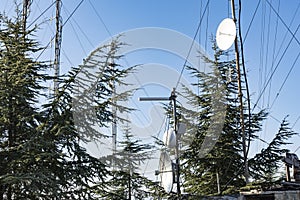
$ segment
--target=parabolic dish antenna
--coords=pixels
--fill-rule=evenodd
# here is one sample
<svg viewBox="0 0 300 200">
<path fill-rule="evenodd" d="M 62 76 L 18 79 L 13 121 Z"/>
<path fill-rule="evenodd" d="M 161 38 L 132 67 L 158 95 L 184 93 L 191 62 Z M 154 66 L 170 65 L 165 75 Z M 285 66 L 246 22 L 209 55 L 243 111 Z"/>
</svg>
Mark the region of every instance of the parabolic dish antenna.
<svg viewBox="0 0 300 200">
<path fill-rule="evenodd" d="M 171 148 L 175 148 L 176 144 L 176 136 L 175 132 L 173 128 L 171 128 L 166 131 L 165 132 L 163 136 L 163 141 L 166 147 Z"/>
<path fill-rule="evenodd" d="M 172 190 L 174 181 L 174 177 L 172 161 L 171 161 L 170 157 L 167 152 L 161 152 L 160 156 L 159 165 L 159 170 L 161 182 L 161 186 L 164 188 L 165 192 L 170 193 Z"/>
<path fill-rule="evenodd" d="M 184 123 L 178 123 L 178 131 L 177 131 L 179 135 L 181 135 L 185 134 L 186 130 L 186 124 Z"/>
<path fill-rule="evenodd" d="M 232 45 L 236 37 L 236 26 L 234 21 L 230 18 L 225 18 L 219 25 L 216 34 L 216 41 L 217 45 L 221 50 L 225 50 L 229 49 Z"/>
</svg>

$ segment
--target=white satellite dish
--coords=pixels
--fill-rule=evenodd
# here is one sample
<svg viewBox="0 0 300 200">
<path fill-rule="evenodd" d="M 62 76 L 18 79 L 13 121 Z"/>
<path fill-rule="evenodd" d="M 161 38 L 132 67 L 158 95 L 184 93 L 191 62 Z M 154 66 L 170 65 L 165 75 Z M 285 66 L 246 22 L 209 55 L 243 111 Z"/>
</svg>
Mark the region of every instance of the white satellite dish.
<svg viewBox="0 0 300 200">
<path fill-rule="evenodd" d="M 166 147 L 171 148 L 175 148 L 176 146 L 176 136 L 175 132 L 173 128 L 171 128 L 166 131 L 165 132 L 163 136 L 163 141 Z"/>
<path fill-rule="evenodd" d="M 159 165 L 159 171 L 161 183 L 161 186 L 164 188 L 165 192 L 169 193 L 171 192 L 173 187 L 174 179 L 173 165 L 171 160 L 170 157 L 167 152 L 161 152 L 160 156 Z"/>
<path fill-rule="evenodd" d="M 186 124 L 184 123 L 178 123 L 178 131 L 177 131 L 179 135 L 181 135 L 185 134 L 186 130 Z"/>
<path fill-rule="evenodd" d="M 216 41 L 217 45 L 221 50 L 225 50 L 229 49 L 232 45 L 236 37 L 236 26 L 234 21 L 230 18 L 226 18 L 219 24 L 216 35 Z"/>
</svg>

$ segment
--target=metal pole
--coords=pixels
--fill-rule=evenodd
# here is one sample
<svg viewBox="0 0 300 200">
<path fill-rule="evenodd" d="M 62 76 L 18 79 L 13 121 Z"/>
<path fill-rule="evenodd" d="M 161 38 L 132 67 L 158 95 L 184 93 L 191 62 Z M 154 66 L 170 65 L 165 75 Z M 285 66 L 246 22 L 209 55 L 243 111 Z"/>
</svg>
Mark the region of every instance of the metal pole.
<svg viewBox="0 0 300 200">
<path fill-rule="evenodd" d="M 23 33 L 25 37 L 26 28 L 28 13 L 28 11 L 30 4 L 29 0 L 23 0 L 23 14 L 22 12 L 23 18 Z"/>
<path fill-rule="evenodd" d="M 238 40 L 236 36 L 234 44 L 235 46 L 235 50 L 236 64 L 238 80 L 238 93 L 240 104 L 240 119 L 242 134 L 243 155 L 244 157 L 244 174 L 246 183 L 249 183 L 249 174 L 248 165 L 247 152 L 246 141 L 245 128 L 244 121 L 243 102 L 243 96 L 241 82 L 241 77 L 239 55 Z M 231 0 L 232 12 L 232 16 L 233 20 L 235 23 L 236 24 L 235 6 L 234 0 Z"/>
<path fill-rule="evenodd" d="M 168 101 L 172 99 L 169 97 L 140 97 L 139 100 L 142 101 Z"/>
<path fill-rule="evenodd" d="M 180 185 L 180 168 L 179 149 L 179 140 L 178 129 L 177 124 L 178 124 L 177 120 L 176 109 L 176 97 L 175 87 L 172 92 L 170 97 L 142 97 L 138 99 L 141 101 L 172 101 L 173 107 L 174 126 L 174 130 L 176 137 L 175 157 L 176 171 L 176 177 L 177 195 L 178 199 L 180 199 L 181 194 Z"/>
<path fill-rule="evenodd" d="M 110 85 L 111 83 L 112 91 L 112 126 L 111 128 L 112 132 L 112 144 L 113 156 L 116 156 L 117 150 L 117 115 L 116 98 L 116 92 L 115 81 L 113 80 L 112 79 Z M 113 164 L 113 170 L 117 169 L 116 168 L 115 157 L 113 157 L 112 166 Z M 110 65 L 110 69 L 113 70 L 115 66 L 113 59 L 112 62 Z"/>
<path fill-rule="evenodd" d="M 61 41 L 62 28 L 61 17 L 61 0 L 56 0 L 56 26 L 55 45 L 55 51 L 54 70 L 54 93 L 57 94 L 58 92 L 58 79 L 60 71 L 60 59 Z"/>
<path fill-rule="evenodd" d="M 171 94 L 171 97 L 170 97 L 173 102 L 173 108 L 174 126 L 174 130 L 176 137 L 175 157 L 176 161 L 176 178 L 177 192 L 177 196 L 179 200 L 180 198 L 181 193 L 180 186 L 180 168 L 179 151 L 179 137 L 177 127 L 177 123 L 176 106 L 176 97 L 175 88 L 174 88 Z"/>
</svg>

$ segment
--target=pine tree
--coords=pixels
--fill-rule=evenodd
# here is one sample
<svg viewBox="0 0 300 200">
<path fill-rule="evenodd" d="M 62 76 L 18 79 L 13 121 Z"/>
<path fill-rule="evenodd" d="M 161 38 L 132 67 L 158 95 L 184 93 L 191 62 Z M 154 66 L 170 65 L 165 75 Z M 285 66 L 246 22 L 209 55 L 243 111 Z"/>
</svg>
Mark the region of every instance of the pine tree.
<svg viewBox="0 0 300 200">
<path fill-rule="evenodd" d="M 41 49 L 35 41 L 31 38 L 34 30 L 23 32 L 23 23 L 19 13 L 14 21 L 1 15 L 0 45 L 1 49 L 0 58 L 0 67 L 1 71 L 0 78 L 0 159 L 0 199 L 97 199 L 99 191 L 105 192 L 107 188 L 105 187 L 106 179 L 110 174 L 103 160 L 89 155 L 82 146 L 82 141 L 86 141 L 84 137 L 101 139 L 103 135 L 95 126 L 89 126 L 88 119 L 84 127 L 86 135 L 77 127 L 81 124 L 77 121 L 78 107 L 74 108 L 75 103 L 74 92 L 80 85 L 76 82 L 77 78 L 86 66 L 75 68 L 65 77 L 60 77 L 60 85 L 57 93 L 49 99 L 41 106 L 40 98 L 43 94 L 43 84 L 48 80 L 53 81 L 53 78 L 42 73 L 49 66 L 30 57 Z M 108 62 L 102 62 L 102 73 L 96 75 L 97 85 L 101 85 L 101 91 L 96 86 L 90 94 L 97 94 L 92 99 L 92 105 L 96 114 L 96 121 L 100 127 L 107 126 L 111 121 L 113 114 L 109 105 L 113 105 L 112 96 L 106 92 L 112 90 L 110 86 L 112 79 L 117 83 L 122 83 L 121 79 L 130 70 L 106 69 Z M 101 58 L 107 61 L 111 59 L 108 54 L 102 54 Z M 117 97 L 125 99 L 126 93 L 122 93 Z M 115 53 L 119 46 L 117 45 L 113 49 Z M 119 106 L 120 109 L 127 110 L 125 107 Z M 95 75 L 92 73 L 85 73 L 85 75 Z M 92 67 L 100 67 L 96 65 Z M 85 121 L 81 121 L 83 125 Z"/>
<path fill-rule="evenodd" d="M 44 105 L 45 108 L 43 122 L 40 127 L 42 134 L 47 141 L 51 141 L 50 145 L 44 147 L 45 151 L 49 152 L 54 152 L 57 156 L 48 166 L 53 172 L 52 176 L 56 177 L 58 189 L 57 199 L 96 199 L 98 198 L 94 190 L 96 184 L 98 190 L 105 190 L 104 181 L 100 184 L 98 182 L 104 180 L 108 173 L 105 165 L 100 158 L 96 158 L 87 153 L 86 149 L 82 145 L 80 141 L 81 136 L 74 123 L 73 112 L 72 92 L 75 84 L 74 81 L 79 71 L 75 67 L 63 81 L 62 79 L 57 93 L 51 98 L 50 102 Z"/>
<path fill-rule="evenodd" d="M 17 17 L 13 20 L 1 15 L 0 18 L 1 25 L 0 38 L 1 51 L 0 56 L 0 68 L 1 73 L 0 78 L 0 114 L 0 133 L 1 131 L 0 142 L 1 169 L 0 176 L 0 197 L 4 199 L 36 199 L 42 197 L 46 199 L 51 187 L 56 180 L 52 176 L 51 171 L 43 164 L 51 162 L 49 159 L 54 155 L 46 153 L 41 148 L 46 141 L 41 140 L 39 129 L 39 123 L 42 118 L 42 115 L 36 106 L 42 93 L 43 88 L 40 83 L 50 78 L 42 73 L 47 68 L 46 64 L 36 61 L 31 56 L 40 49 L 35 41 L 31 38 L 35 30 L 28 30 L 24 32 L 20 13 L 17 13 Z M 54 191 L 58 188 L 53 187 Z"/>
<path fill-rule="evenodd" d="M 198 83 L 193 84 L 199 88 L 199 94 L 196 94 L 186 88 L 186 95 L 190 100 L 190 104 L 193 108 L 189 110 L 185 109 L 185 121 L 189 124 L 188 133 L 187 146 L 182 154 L 184 186 L 189 193 L 201 195 L 211 195 L 221 193 L 229 193 L 236 192 L 241 186 L 245 185 L 243 174 L 243 167 L 242 144 L 240 131 L 240 123 L 239 106 L 237 92 L 237 75 L 234 60 L 226 61 L 222 60 L 222 56 L 226 55 L 226 52 L 219 50 L 214 43 L 213 49 L 215 52 L 214 61 L 204 56 L 203 57 L 206 63 L 210 64 L 211 72 L 207 74 L 199 71 L 195 68 L 189 67 L 192 75 L 198 79 Z M 261 121 L 265 116 L 265 112 L 261 112 L 257 114 L 252 114 L 251 118 L 256 118 L 260 120 L 251 121 L 251 132 L 250 139 L 253 139 L 253 135 L 259 130 Z M 244 118 L 247 119 L 246 113 Z"/>
<path fill-rule="evenodd" d="M 117 104 L 117 101 L 126 100 L 131 91 L 115 93 L 113 83 L 118 84 L 126 84 L 121 81 L 133 68 L 123 69 L 117 62 L 122 56 L 117 55 L 119 49 L 122 44 L 116 39 L 109 44 L 100 47 L 91 53 L 81 66 L 72 70 L 66 79 L 61 79 L 59 90 L 50 103 L 46 105 L 47 109 L 48 121 L 47 130 L 50 130 L 49 135 L 53 137 L 58 150 L 63 153 L 62 166 L 64 180 L 62 190 L 63 198 L 72 199 L 98 199 L 100 196 L 109 194 L 108 189 L 107 180 L 111 173 L 103 158 L 96 158 L 88 154 L 81 144 L 93 140 L 100 141 L 107 136 L 101 132 L 101 127 L 108 127 L 115 115 L 112 109 L 113 105 L 119 110 L 126 112 L 131 109 Z"/>
<path fill-rule="evenodd" d="M 74 124 L 79 138 L 81 142 L 97 141 L 101 143 L 103 138 L 110 137 L 103 133 L 101 128 L 108 128 L 112 123 L 116 123 L 120 124 L 129 121 L 120 117 L 119 113 L 126 113 L 133 110 L 121 104 L 122 102 L 127 101 L 133 90 L 127 91 L 121 91 L 117 90 L 117 86 L 124 86 L 128 85 L 122 81 L 128 74 L 133 72 L 135 67 L 124 68 L 119 62 L 122 57 L 118 51 L 124 44 L 119 41 L 118 37 L 109 44 L 101 46 L 95 50 L 84 60 L 82 65 L 79 66 L 72 91 L 73 99 L 72 107 Z M 106 168 L 105 175 L 96 177 L 98 179 L 98 183 L 93 184 L 93 192 L 99 197 L 105 197 L 110 194 L 107 181 L 108 179 L 113 173 L 106 162 L 106 158 L 99 158 Z"/>
<path fill-rule="evenodd" d="M 106 196 L 106 199 L 144 199 L 151 196 L 154 190 L 155 184 L 146 177 L 139 173 L 140 168 L 143 163 L 148 159 L 150 159 L 150 151 L 152 147 L 146 144 L 142 144 L 140 140 L 134 139 L 133 135 L 130 133 L 130 129 L 128 127 L 124 129 L 124 141 L 119 142 L 120 146 L 120 150 L 118 150 L 116 154 L 108 157 L 108 161 L 113 162 L 112 164 L 114 167 L 112 176 L 109 182 L 110 190 L 110 195 Z"/>
<path fill-rule="evenodd" d="M 94 126 L 103 127 L 109 127 L 111 122 L 115 119 L 122 123 L 127 121 L 114 112 L 122 113 L 126 113 L 133 110 L 121 104 L 122 102 L 127 101 L 134 90 L 124 91 L 116 91 L 117 86 L 124 86 L 128 85 L 122 81 L 128 74 L 133 73 L 136 66 L 126 68 L 119 63 L 123 56 L 119 54 L 119 50 L 124 44 L 119 41 L 119 36 L 116 39 L 112 40 L 110 44 L 104 45 L 95 50 L 84 60 L 82 65 L 79 68 L 79 75 L 76 77 L 74 89 L 73 93 L 75 97 L 73 99 L 74 119 L 78 130 L 84 137 L 80 138 L 86 142 L 97 140 L 107 136 L 99 131 L 99 129 Z"/>
<path fill-rule="evenodd" d="M 1 162 L 0 190 L 1 198 L 6 199 L 74 199 L 78 198 L 83 199 L 91 199 L 90 184 L 94 179 L 104 172 L 102 163 L 96 159 L 89 156 L 78 143 L 78 135 L 74 128 L 72 116 L 72 99 L 70 95 L 70 83 L 68 82 L 64 85 L 62 93 L 53 99 L 48 100 L 49 104 L 45 104 L 42 109 L 37 107 L 40 103 L 38 98 L 42 96 L 43 82 L 52 78 L 43 74 L 43 72 L 48 66 L 43 63 L 42 64 L 29 56 L 40 50 L 37 43 L 31 38 L 34 30 L 23 32 L 23 23 L 19 13 L 15 20 L 11 20 L 1 15 L 1 27 L 6 27 L 1 30 L 1 57 L 0 61 L 1 73 L 1 92 L 0 96 L 1 100 Z"/>
<path fill-rule="evenodd" d="M 289 150 L 285 148 L 285 145 L 290 144 L 287 140 L 296 134 L 296 133 L 289 128 L 289 124 L 285 118 L 280 125 L 279 129 L 272 141 L 268 144 L 267 148 L 261 150 L 261 152 L 256 154 L 254 157 L 249 160 L 250 171 L 255 183 L 253 183 L 259 185 L 264 188 L 273 186 L 277 184 L 282 180 L 279 178 L 276 179 L 276 174 L 278 174 L 281 166 L 283 157 L 285 153 L 289 152 Z"/>
</svg>

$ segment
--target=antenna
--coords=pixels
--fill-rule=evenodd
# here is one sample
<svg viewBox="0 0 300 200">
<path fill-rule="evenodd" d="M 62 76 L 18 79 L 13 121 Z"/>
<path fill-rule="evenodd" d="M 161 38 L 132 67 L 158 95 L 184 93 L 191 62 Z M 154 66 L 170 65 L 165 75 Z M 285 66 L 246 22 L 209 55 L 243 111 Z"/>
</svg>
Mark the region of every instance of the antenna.
<svg viewBox="0 0 300 200">
<path fill-rule="evenodd" d="M 30 6 L 30 0 L 23 0 L 23 12 L 22 10 L 23 14 L 22 12 L 23 18 L 23 33 L 25 37 L 26 27 L 28 14 L 28 10 Z"/>
<path fill-rule="evenodd" d="M 244 170 L 245 182 L 248 183 L 249 183 L 249 179 L 250 175 L 249 176 L 248 161 L 247 156 L 248 152 L 246 143 L 245 126 L 244 121 L 243 100 L 243 96 L 241 82 L 241 76 L 240 63 L 239 58 L 240 58 L 239 54 L 238 41 L 236 37 L 235 38 L 234 42 L 235 48 L 236 66 L 237 70 L 238 82 L 238 93 L 240 104 L 240 120 L 242 132 L 242 143 L 243 147 L 244 165 Z M 231 0 L 232 10 L 232 17 L 235 24 L 236 22 L 235 9 L 235 5 L 234 0 Z"/>
<path fill-rule="evenodd" d="M 173 128 L 169 128 L 171 129 L 166 130 L 163 136 L 163 141 L 165 146 L 169 148 L 175 148 L 176 146 L 176 137 L 175 132 Z"/>
<path fill-rule="evenodd" d="M 219 24 L 216 35 L 216 42 L 218 46 L 221 50 L 226 50 L 230 48 L 234 42 L 236 37 L 236 28 L 235 24 L 233 20 L 229 18 L 226 18 Z"/>
<path fill-rule="evenodd" d="M 161 186 L 164 188 L 165 192 L 169 193 L 172 191 L 173 187 L 174 179 L 174 175 L 173 164 L 167 152 L 163 151 L 162 151 L 160 155 L 159 166 L 159 172 L 161 180 Z"/>
<path fill-rule="evenodd" d="M 178 124 L 178 128 L 177 132 L 180 136 L 186 133 L 186 124 L 184 123 L 179 122 Z"/>
<path fill-rule="evenodd" d="M 176 113 L 176 94 L 175 87 L 171 93 L 170 97 L 142 97 L 138 100 L 143 101 L 172 101 L 173 105 L 173 111 L 174 125 L 173 130 L 174 128 L 175 140 L 175 156 L 176 164 L 175 162 L 176 173 L 176 177 L 175 181 L 177 185 L 177 196 L 179 200 L 181 195 L 180 184 L 180 169 L 179 150 L 179 139 L 180 135 L 178 133 L 178 121 Z"/>
<path fill-rule="evenodd" d="M 112 80 L 110 82 L 112 89 L 112 125 L 111 129 L 112 133 L 112 152 L 114 157 L 116 153 L 117 139 L 117 115 L 116 98 L 115 100 L 116 92 L 115 82 L 116 81 Z M 110 70 L 114 70 L 115 65 L 113 59 L 112 60 L 109 66 L 110 68 Z M 113 170 L 115 170 L 115 162 L 113 159 Z M 114 48 L 114 43 L 112 43 L 112 48 Z"/>
<path fill-rule="evenodd" d="M 216 41 L 218 46 L 221 50 L 225 50 L 229 49 L 232 45 L 234 43 L 235 50 L 236 68 L 237 70 L 238 94 L 240 106 L 240 120 L 241 126 L 242 144 L 243 148 L 244 164 L 244 175 L 246 183 L 249 183 L 249 178 L 248 159 L 247 159 L 250 142 L 250 139 L 247 147 L 246 140 L 245 127 L 244 120 L 243 101 L 243 97 L 241 81 L 240 57 L 239 53 L 238 40 L 236 36 L 236 24 L 235 5 L 234 0 L 231 0 L 232 18 L 227 18 L 222 21 L 218 27 L 216 35 Z M 249 114 L 249 121 L 250 119 L 250 112 Z M 249 105 L 249 109 L 250 111 L 250 107 Z"/>
<path fill-rule="evenodd" d="M 54 70 L 54 93 L 57 94 L 58 92 L 58 88 L 59 84 L 58 83 L 58 79 L 60 71 L 60 56 L 61 44 L 62 32 L 62 28 L 61 9 L 61 0 L 56 0 L 56 26 L 55 45 L 55 51 Z"/>
</svg>

